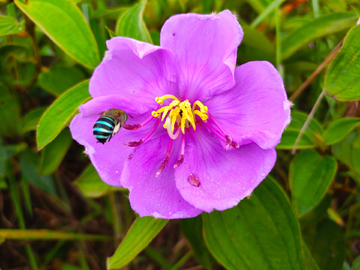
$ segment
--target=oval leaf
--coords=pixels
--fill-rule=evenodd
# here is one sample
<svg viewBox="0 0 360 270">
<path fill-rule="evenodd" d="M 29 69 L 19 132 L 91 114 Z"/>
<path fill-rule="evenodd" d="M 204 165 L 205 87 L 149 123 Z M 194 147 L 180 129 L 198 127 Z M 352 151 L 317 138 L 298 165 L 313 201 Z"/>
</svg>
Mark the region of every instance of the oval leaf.
<svg viewBox="0 0 360 270">
<path fill-rule="evenodd" d="M 24 27 L 24 23 L 22 22 L 19 23 L 15 18 L 8 16 L 0 16 L 0 36 L 3 36 L 17 34 L 23 32 L 25 28 Z"/>
<path fill-rule="evenodd" d="M 199 263 L 207 269 L 212 269 L 216 261 L 212 256 L 206 247 L 202 233 L 202 220 L 200 216 L 193 218 L 183 219 L 181 222 L 181 228 L 183 233 L 190 243 L 196 260 Z"/>
<path fill-rule="evenodd" d="M 42 175 L 47 175 L 53 173 L 59 166 L 72 142 L 72 138 L 69 130 L 65 129 L 50 143 L 43 149 L 40 163 L 39 174 Z"/>
<path fill-rule="evenodd" d="M 140 253 L 151 241 L 161 230 L 166 224 L 169 220 L 161 219 L 156 219 L 153 217 L 138 217 L 134 222 L 121 243 L 117 249 L 112 257 L 108 258 L 107 263 L 107 269 L 117 269 L 126 265 Z"/>
<path fill-rule="evenodd" d="M 119 19 L 117 23 L 116 31 L 116 35 L 121 36 L 133 38 L 137 40 L 143 41 L 148 43 L 152 43 L 151 37 L 144 22 L 142 17 L 145 6 L 147 1 L 145 0 L 135 5 L 124 13 Z"/>
<path fill-rule="evenodd" d="M 350 132 L 357 127 L 360 123 L 360 118 L 344 118 L 338 120 L 331 123 L 325 131 L 323 135 L 326 145 L 332 145 L 340 141 Z"/>
<path fill-rule="evenodd" d="M 299 49 L 307 44 L 313 40 L 351 27 L 356 24 L 357 18 L 356 14 L 350 13 L 335 13 L 333 14 L 327 15 L 314 20 L 313 21 L 302 26 L 291 33 L 286 37 L 282 44 L 282 57 L 283 59 L 287 58 L 293 54 Z"/>
<path fill-rule="evenodd" d="M 67 90 L 74 86 L 85 79 L 84 73 L 79 69 L 75 67 L 53 66 L 49 70 L 41 72 L 39 76 L 38 81 L 39 86 L 48 92 L 56 96 L 63 94 Z"/>
<path fill-rule="evenodd" d="M 350 168 L 354 171 L 356 179 L 358 179 L 360 184 L 360 134 L 356 131 L 354 130 L 343 140 L 340 143 L 333 145 L 332 150 L 334 157 L 344 163 Z"/>
<path fill-rule="evenodd" d="M 79 84 L 66 92 L 55 101 L 46 111 L 43 115 L 40 121 L 37 131 L 37 139 L 38 149 L 40 150 L 49 143 L 56 138 L 56 137 L 67 124 L 74 114 L 79 106 L 91 97 L 88 91 L 88 83 L 90 82 L 86 81 Z"/>
<path fill-rule="evenodd" d="M 280 144 L 276 146 L 276 149 L 285 149 L 289 150 L 292 149 L 298 136 L 300 131 L 304 124 L 308 116 L 307 114 L 297 111 L 292 111 L 291 116 L 292 117 L 291 122 L 283 133 Z M 318 139 L 322 137 L 323 130 L 321 126 L 314 117 L 312 118 L 307 128 L 301 138 L 297 148 L 300 149 L 305 149 L 314 148 Z"/>
<path fill-rule="evenodd" d="M 83 172 L 80 176 L 74 183 L 81 191 L 84 195 L 84 196 L 89 197 L 95 198 L 99 197 L 103 195 L 110 190 L 116 188 L 109 185 L 102 181 L 96 170 L 93 165 L 90 164 Z"/>
<path fill-rule="evenodd" d="M 203 225 L 205 241 L 209 249 L 216 259 L 227 269 L 305 269 L 302 254 L 299 226 L 288 199 L 285 194 L 277 184 L 268 177 L 257 187 L 249 199 L 245 199 L 239 203 L 236 207 L 221 212 L 215 211 L 209 214 L 203 214 Z"/>
<path fill-rule="evenodd" d="M 348 32 L 342 47 L 337 55 L 330 65 L 325 78 L 325 85 L 326 91 L 340 101 L 347 101 L 360 100 L 360 76 L 359 72 L 360 66 L 360 25 L 357 25 Z"/>
<path fill-rule="evenodd" d="M 345 236 L 341 228 L 334 222 L 328 219 L 324 219 L 315 226 L 311 227 L 307 227 L 303 232 L 303 236 L 306 244 L 314 259 L 318 265 L 320 269 L 324 270 L 328 270 L 341 269 L 345 256 Z"/>
<path fill-rule="evenodd" d="M 28 131 L 35 130 L 36 130 L 40 120 L 42 116 L 46 109 L 46 107 L 38 107 L 40 108 L 36 108 L 28 112 L 22 122 L 23 127 L 22 128 L 22 132 L 24 133 Z"/>
<path fill-rule="evenodd" d="M 64 0 L 60 1 L 56 0 L 28 0 L 26 3 L 16 0 L 15 3 L 25 14 L 41 28 L 48 37 L 54 41 L 59 47 L 75 60 L 87 67 L 93 69 L 99 64 L 100 60 L 97 44 L 88 24 L 87 23 L 84 17 L 74 2 L 70 0 Z"/>
<path fill-rule="evenodd" d="M 292 202 L 296 213 L 301 216 L 313 209 L 321 200 L 325 194 L 331 182 L 335 175 L 337 168 L 337 164 L 335 159 L 329 156 L 321 157 L 315 150 L 307 150 L 299 153 L 294 159 L 290 165 L 289 174 L 290 187 L 292 192 Z"/>
</svg>

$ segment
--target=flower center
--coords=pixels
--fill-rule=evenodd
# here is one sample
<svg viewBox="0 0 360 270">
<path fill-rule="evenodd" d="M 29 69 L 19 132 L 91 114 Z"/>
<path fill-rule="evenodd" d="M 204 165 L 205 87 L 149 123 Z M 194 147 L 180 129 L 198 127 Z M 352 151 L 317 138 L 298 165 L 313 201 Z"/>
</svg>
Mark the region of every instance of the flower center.
<svg viewBox="0 0 360 270">
<path fill-rule="evenodd" d="M 174 165 L 175 169 L 183 163 L 185 154 L 186 131 L 191 125 L 193 129 L 196 130 L 196 123 L 201 124 L 196 120 L 200 118 L 208 129 L 221 140 L 226 143 L 226 150 L 231 146 L 234 148 L 239 148 L 238 144 L 232 140 L 228 133 L 224 130 L 216 119 L 208 112 L 208 108 L 202 103 L 199 101 L 195 101 L 192 106 L 188 100 L 182 101 L 174 96 L 172 95 L 163 95 L 165 96 L 155 98 L 155 100 L 158 104 L 157 110 L 153 111 L 151 116 L 143 122 L 139 124 L 131 125 L 126 124 L 122 127 L 128 130 L 136 130 L 148 124 L 151 120 L 156 119 L 154 126 L 151 129 L 141 140 L 132 142 L 126 142 L 123 144 L 132 147 L 137 147 L 147 140 L 156 130 L 161 121 L 165 121 L 163 126 L 167 131 L 169 135 L 169 140 L 166 153 L 165 158 L 155 176 L 159 176 L 166 166 L 169 160 L 171 152 L 173 140 L 177 139 L 182 131 L 180 153 L 178 161 Z M 164 106 L 164 100 L 169 99 L 173 100 L 169 104 Z M 195 186 L 199 186 L 197 183 Z"/>
<path fill-rule="evenodd" d="M 176 139 L 179 135 L 179 129 L 174 135 L 175 125 L 180 128 L 183 134 L 185 134 L 185 128 L 187 128 L 191 125 L 195 131 L 196 129 L 196 121 L 195 116 L 198 115 L 205 122 L 208 118 L 207 114 L 208 108 L 199 101 L 194 102 L 193 107 L 188 100 L 181 102 L 179 99 L 172 95 L 165 95 L 154 100 L 159 104 L 161 108 L 157 110 L 152 112 L 153 117 L 161 117 L 162 122 L 166 117 L 166 120 L 164 124 L 164 128 L 166 128 L 171 139 Z M 163 106 L 163 102 L 167 99 L 172 99 L 173 101 L 167 106 Z"/>
</svg>

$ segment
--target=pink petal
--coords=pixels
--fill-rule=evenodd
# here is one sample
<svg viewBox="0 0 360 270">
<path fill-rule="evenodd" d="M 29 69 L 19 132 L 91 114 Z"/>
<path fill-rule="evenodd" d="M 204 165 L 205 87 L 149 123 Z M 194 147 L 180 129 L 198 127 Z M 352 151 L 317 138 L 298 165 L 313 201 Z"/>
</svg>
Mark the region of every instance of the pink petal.
<svg viewBox="0 0 360 270">
<path fill-rule="evenodd" d="M 235 16 L 230 11 L 226 10 L 218 14 L 205 15 L 193 14 L 182 14 L 173 16 L 166 21 L 161 30 L 161 46 L 172 51 L 175 55 L 175 59 L 178 75 L 179 93 L 182 98 L 189 99 L 191 103 L 198 99 L 202 101 L 206 100 L 229 89 L 234 86 L 234 71 L 236 63 L 236 56 L 237 48 L 241 41 L 243 36 L 243 32 Z"/>
<path fill-rule="evenodd" d="M 172 151 L 169 162 L 159 177 L 155 177 L 156 173 L 164 159 L 166 152 L 169 136 L 166 134 L 151 140 L 136 148 L 131 160 L 127 160 L 125 166 L 122 177 L 122 183 L 124 187 L 129 189 L 130 193 L 129 198 L 131 206 L 140 216 L 153 216 L 157 218 L 175 219 L 180 218 L 189 218 L 199 215 L 202 211 L 189 204 L 180 194 L 176 187 L 174 179 L 174 170 L 173 166 L 178 157 L 179 149 L 179 140 L 174 140 Z"/>
<path fill-rule="evenodd" d="M 98 172 L 102 180 L 108 184 L 114 186 L 121 186 L 120 178 L 125 162 L 134 149 L 123 145 L 123 142 L 134 141 L 138 140 L 151 128 L 152 124 L 150 123 L 146 126 L 136 131 L 131 131 L 121 128 L 119 132 L 112 137 L 111 141 L 104 144 L 98 143 L 93 134 L 93 127 L 95 123 L 100 117 L 102 113 L 111 108 L 115 108 L 122 109 L 133 116 L 135 118 L 133 119 L 129 117 L 127 124 L 132 124 L 139 123 L 147 116 L 139 116 L 133 104 L 125 102 L 122 97 L 113 95 L 114 96 L 105 96 L 93 99 L 79 107 L 80 113 L 74 117 L 70 125 L 70 129 L 73 137 L 78 143 L 84 145 L 85 149 L 85 154 L 89 155 L 91 161 Z"/>
<path fill-rule="evenodd" d="M 95 70 L 90 81 L 89 92 L 94 97 L 117 94 L 120 94 L 129 101 L 136 100 L 142 103 L 146 106 L 151 107 L 155 102 L 155 97 L 174 93 L 174 87 L 175 73 L 171 54 L 168 50 L 146 43 L 128 38 L 120 37 L 116 37 L 107 42 L 108 50 L 102 62 Z"/>
<path fill-rule="evenodd" d="M 264 149 L 273 148 L 280 142 L 282 132 L 290 121 L 290 103 L 287 98 L 282 79 L 277 71 L 269 62 L 263 61 L 254 61 L 242 65 L 236 68 L 235 75 L 236 85 L 232 90 L 217 96 L 204 103 L 208 108 L 210 113 L 222 126 L 231 137 L 239 144 L 245 144 L 254 142 Z"/>
<path fill-rule="evenodd" d="M 236 205 L 245 197 L 250 196 L 255 187 L 264 179 L 274 166 L 276 159 L 276 151 L 273 149 L 263 150 L 255 144 L 250 144 L 231 151 L 226 151 L 219 143 L 217 139 L 203 128 L 199 127 L 195 132 L 190 132 L 187 138 L 186 151 L 184 163 L 176 169 L 175 174 L 176 186 L 185 200 L 199 209 L 209 212 L 214 209 L 223 210 L 230 208 Z"/>
</svg>

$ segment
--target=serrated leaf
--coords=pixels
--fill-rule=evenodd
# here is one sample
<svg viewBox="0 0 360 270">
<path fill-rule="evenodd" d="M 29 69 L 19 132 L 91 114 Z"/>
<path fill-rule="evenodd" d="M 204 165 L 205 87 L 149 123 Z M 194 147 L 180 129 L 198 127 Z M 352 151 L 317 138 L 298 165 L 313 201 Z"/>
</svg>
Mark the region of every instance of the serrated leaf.
<svg viewBox="0 0 360 270">
<path fill-rule="evenodd" d="M 323 135 L 326 145 L 332 145 L 340 141 L 359 125 L 360 125 L 360 118 L 343 118 L 336 121 L 332 122 L 324 132 Z"/>
<path fill-rule="evenodd" d="M 65 129 L 50 143 L 43 149 L 40 161 L 39 172 L 40 175 L 48 175 L 52 173 L 57 169 L 64 157 L 73 140 L 72 139 L 70 131 L 67 129 Z"/>
<path fill-rule="evenodd" d="M 220 212 L 214 211 L 209 214 L 202 213 L 204 234 L 205 241 L 210 251 L 217 260 L 227 269 L 305 269 L 303 259 L 299 226 L 289 201 L 286 195 L 276 183 L 267 177 L 254 191 L 249 199 L 245 199 L 233 208 Z"/>
<path fill-rule="evenodd" d="M 56 137 L 67 124 L 70 120 L 76 111 L 79 106 L 90 98 L 90 95 L 88 91 L 88 87 L 89 81 L 86 81 L 79 84 L 66 92 L 57 99 L 46 111 L 43 115 L 40 121 L 37 131 L 37 139 L 38 149 L 40 150 L 53 140 L 56 138 Z"/>
<path fill-rule="evenodd" d="M 65 52 L 75 60 L 87 67 L 93 69 L 99 64 L 100 60 L 98 48 L 94 37 L 84 17 L 74 2 L 70 0 L 29 0 L 25 3 L 19 0 L 14 1 L 18 7 L 23 12 L 42 29 L 47 36 L 51 39 Z"/>
<path fill-rule="evenodd" d="M 352 13 L 334 13 L 332 14 L 323 16 L 312 21 L 296 29 L 286 37 L 282 43 L 282 58 L 285 59 L 289 57 L 302 47 L 312 41 L 316 39 L 351 27 L 355 24 L 357 20 L 357 16 Z"/>
<path fill-rule="evenodd" d="M 299 153 L 293 160 L 290 165 L 289 174 L 289 180 L 292 193 L 292 201 L 295 211 L 299 217 L 305 214 L 315 207 L 321 200 L 325 194 L 335 175 L 337 168 L 336 160 L 332 157 L 328 156 L 321 157 L 315 150 L 307 150 Z"/>
<path fill-rule="evenodd" d="M 142 251 L 161 230 L 166 224 L 169 220 L 161 219 L 156 219 L 153 217 L 138 217 L 134 222 L 121 243 L 115 252 L 113 256 L 107 259 L 107 269 L 117 269 L 126 265 Z"/>
<path fill-rule="evenodd" d="M 3 36 L 16 34 L 24 32 L 25 27 L 24 26 L 24 22 L 18 22 L 15 18 L 8 16 L 0 16 L 0 36 Z"/>
<path fill-rule="evenodd" d="M 359 72 L 360 66 L 360 25 L 357 25 L 350 30 L 347 34 L 343 45 L 339 52 L 328 68 L 325 78 L 325 88 L 328 93 L 339 101 L 347 101 L 360 100 L 360 76 Z"/>
<path fill-rule="evenodd" d="M 143 41 L 148 43 L 152 43 L 151 37 L 143 20 L 143 12 L 147 2 L 148 1 L 144 0 L 130 8 L 124 13 L 122 14 L 117 23 L 116 32 L 116 36 L 121 36 L 133 38 L 137 40 Z"/>
<path fill-rule="evenodd" d="M 84 73 L 79 69 L 75 67 L 53 66 L 49 70 L 41 72 L 39 76 L 38 81 L 39 86 L 48 92 L 56 96 L 59 96 L 69 89 L 85 79 Z"/>
</svg>

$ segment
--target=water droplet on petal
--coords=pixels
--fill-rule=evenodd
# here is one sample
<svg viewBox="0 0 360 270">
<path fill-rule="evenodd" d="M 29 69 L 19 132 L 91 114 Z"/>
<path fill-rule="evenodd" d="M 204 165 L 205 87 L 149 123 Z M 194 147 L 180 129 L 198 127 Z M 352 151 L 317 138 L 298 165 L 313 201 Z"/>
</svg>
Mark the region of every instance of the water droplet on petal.
<svg viewBox="0 0 360 270">
<path fill-rule="evenodd" d="M 194 174 L 191 174 L 187 179 L 189 183 L 193 186 L 198 187 L 200 186 L 200 182 L 198 177 Z"/>
</svg>

